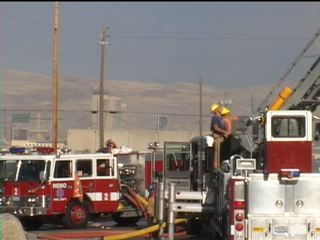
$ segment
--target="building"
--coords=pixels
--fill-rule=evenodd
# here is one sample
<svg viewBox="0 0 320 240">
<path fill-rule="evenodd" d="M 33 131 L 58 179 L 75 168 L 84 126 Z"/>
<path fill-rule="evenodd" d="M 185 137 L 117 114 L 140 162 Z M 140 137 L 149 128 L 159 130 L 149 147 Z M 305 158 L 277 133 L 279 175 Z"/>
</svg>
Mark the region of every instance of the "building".
<svg viewBox="0 0 320 240">
<path fill-rule="evenodd" d="M 122 112 L 125 107 L 122 103 L 122 102 L 121 98 L 118 98 L 113 96 L 109 96 L 106 90 L 103 97 L 104 101 L 104 129 L 107 130 L 115 129 L 119 123 L 119 121 L 114 121 L 114 113 L 117 113 Z M 100 117 L 99 113 L 100 105 L 100 91 L 99 89 L 95 89 L 92 93 L 91 106 L 91 129 L 99 129 L 99 121 Z"/>
</svg>

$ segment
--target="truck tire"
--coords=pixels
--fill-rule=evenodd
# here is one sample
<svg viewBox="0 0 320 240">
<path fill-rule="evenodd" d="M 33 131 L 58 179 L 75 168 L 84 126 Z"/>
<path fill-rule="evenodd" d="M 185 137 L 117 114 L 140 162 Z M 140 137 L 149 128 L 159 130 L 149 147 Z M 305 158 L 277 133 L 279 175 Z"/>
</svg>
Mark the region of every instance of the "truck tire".
<svg viewBox="0 0 320 240">
<path fill-rule="evenodd" d="M 112 213 L 111 216 L 114 222 L 115 222 L 120 226 L 125 226 L 134 225 L 142 218 L 140 217 L 121 217 L 122 212 L 114 212 L 116 213 Z"/>
<path fill-rule="evenodd" d="M 62 217 L 62 221 L 66 227 L 73 229 L 82 229 L 86 228 L 87 225 L 90 218 L 90 214 L 88 206 L 85 202 L 81 203 L 80 201 L 76 200 L 72 200 L 68 205 L 64 216 Z"/>
</svg>

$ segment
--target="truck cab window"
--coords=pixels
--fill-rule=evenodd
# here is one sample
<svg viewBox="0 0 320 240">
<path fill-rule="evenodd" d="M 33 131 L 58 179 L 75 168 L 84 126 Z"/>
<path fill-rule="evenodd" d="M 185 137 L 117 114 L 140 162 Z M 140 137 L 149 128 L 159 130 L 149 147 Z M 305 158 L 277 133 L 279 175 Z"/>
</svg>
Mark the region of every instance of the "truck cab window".
<svg viewBox="0 0 320 240">
<path fill-rule="evenodd" d="M 72 177 L 72 161 L 70 160 L 63 160 L 61 161 L 56 161 L 55 164 L 54 174 L 54 178 L 67 178 Z"/>
<path fill-rule="evenodd" d="M 97 176 L 110 176 L 114 175 L 112 165 L 111 167 L 110 160 L 108 159 L 98 159 L 97 162 L 97 167 L 96 165 L 97 172 Z"/>
<path fill-rule="evenodd" d="M 305 118 L 303 117 L 299 117 L 295 116 L 295 117 L 286 116 L 282 117 L 281 116 L 277 116 L 272 118 L 272 133 L 273 137 L 290 137 L 288 138 L 295 137 L 304 137 L 305 135 Z"/>
<path fill-rule="evenodd" d="M 82 177 L 91 177 L 92 175 L 92 160 L 90 159 L 86 160 L 77 160 L 76 165 L 76 170 L 79 176 Z"/>
</svg>

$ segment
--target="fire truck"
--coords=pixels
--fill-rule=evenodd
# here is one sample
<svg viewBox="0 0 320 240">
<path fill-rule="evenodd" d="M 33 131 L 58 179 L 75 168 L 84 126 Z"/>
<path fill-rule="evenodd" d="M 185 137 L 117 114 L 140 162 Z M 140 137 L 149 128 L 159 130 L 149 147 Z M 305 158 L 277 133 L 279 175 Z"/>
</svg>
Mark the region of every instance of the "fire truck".
<svg viewBox="0 0 320 240">
<path fill-rule="evenodd" d="M 190 149 L 187 144 L 179 146 L 182 149 L 169 152 L 165 152 L 163 147 L 160 147 L 160 142 L 151 142 L 147 150 L 115 152 L 118 162 L 119 175 L 121 192 L 122 193 L 120 201 L 122 207 L 116 212 L 112 214 L 112 219 L 119 224 L 122 225 L 134 224 L 143 217 L 149 219 L 150 215 L 146 216 L 144 212 L 146 211 L 145 207 L 137 206 L 136 202 L 153 197 L 157 196 L 157 187 L 156 182 L 165 179 L 170 177 L 164 174 L 169 170 L 175 175 L 179 174 L 179 182 L 183 182 L 185 180 L 180 178 L 189 174 L 189 160 L 191 155 L 188 152 Z M 132 196 L 136 195 L 136 201 L 132 200 L 129 194 Z M 168 146 L 166 142 L 164 146 Z M 154 215 L 150 217 L 156 217 Z"/>
<path fill-rule="evenodd" d="M 165 189 L 171 183 L 175 183 L 175 202 L 171 211 L 183 213 L 198 213 L 202 214 L 201 220 L 210 226 L 214 239 L 232 240 L 283 239 L 320 239 L 320 213 L 319 202 L 320 176 L 319 167 L 315 169 L 315 158 L 312 153 L 314 146 L 320 138 L 320 128 L 319 117 L 315 116 L 314 112 L 320 103 L 320 54 L 315 52 L 320 50 L 320 28 L 282 77 L 279 82 L 258 108 L 255 116 L 233 122 L 234 131 L 232 137 L 221 148 L 222 161 L 216 167 L 214 156 L 214 139 L 210 136 L 201 136 L 193 138 L 190 142 L 181 143 L 169 142 L 164 143 L 164 175 Z M 275 100 L 269 105 L 268 101 L 272 94 L 277 93 L 279 87 L 290 74 L 296 75 L 299 71 L 298 63 L 307 68 L 307 73 L 303 74 L 300 80 L 294 89 L 285 87 Z M 173 152 L 184 153 L 185 158 L 180 158 L 181 166 L 186 165 L 181 171 L 170 171 L 171 163 L 177 161 L 169 157 Z M 165 196 L 166 200 L 170 200 L 167 189 Z"/>
<path fill-rule="evenodd" d="M 151 184 L 158 178 L 163 176 L 163 148 L 160 148 L 159 142 L 151 142 L 146 150 L 127 150 L 119 151 L 119 149 L 114 151 L 114 156 L 117 157 L 119 177 L 120 181 L 121 197 L 120 199 L 121 209 L 111 215 L 113 220 L 120 225 L 130 225 L 134 224 L 144 217 L 150 218 L 144 214 L 147 204 L 146 200 L 150 195 L 152 190 L 149 189 Z M 144 203 L 144 206 L 139 206 L 140 202 Z M 131 198 L 132 195 L 134 199 Z M 100 150 L 100 152 L 104 150 Z"/>
<path fill-rule="evenodd" d="M 2 187 L 1 191 L 0 208 L 3 213 L 7 212 L 13 214 L 20 219 L 23 226 L 29 230 L 38 228 L 44 223 L 62 222 L 66 227 L 74 229 L 86 228 L 89 220 L 97 218 L 101 216 L 116 212 L 119 206 L 120 192 L 120 185 L 118 176 L 117 159 L 114 155 L 106 153 L 84 154 L 63 154 L 59 155 L 47 154 L 22 154 L 24 151 L 17 149 L 10 154 L 1 155 L 0 167 Z"/>
</svg>

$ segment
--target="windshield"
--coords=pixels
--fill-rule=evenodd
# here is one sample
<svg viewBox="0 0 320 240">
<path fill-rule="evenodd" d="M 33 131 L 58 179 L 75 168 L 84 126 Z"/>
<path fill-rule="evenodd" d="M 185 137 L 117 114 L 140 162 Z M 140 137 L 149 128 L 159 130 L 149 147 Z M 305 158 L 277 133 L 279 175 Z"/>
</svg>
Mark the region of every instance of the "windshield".
<svg viewBox="0 0 320 240">
<path fill-rule="evenodd" d="M 1 160 L 0 162 L 1 180 L 10 181 L 14 181 L 15 179 L 17 166 L 19 161 L 17 160 Z"/>
<path fill-rule="evenodd" d="M 49 163 L 51 162 L 47 162 L 43 160 L 22 160 L 24 161 L 16 160 L 1 160 L 0 163 L 1 179 L 5 181 L 39 181 L 39 172 L 41 171 L 50 170 Z"/>
</svg>

